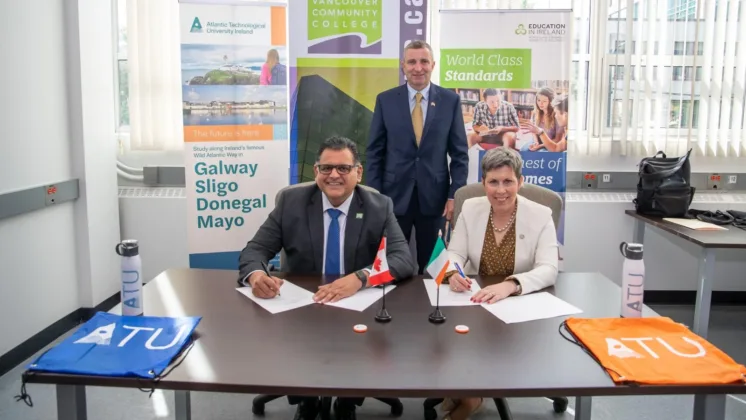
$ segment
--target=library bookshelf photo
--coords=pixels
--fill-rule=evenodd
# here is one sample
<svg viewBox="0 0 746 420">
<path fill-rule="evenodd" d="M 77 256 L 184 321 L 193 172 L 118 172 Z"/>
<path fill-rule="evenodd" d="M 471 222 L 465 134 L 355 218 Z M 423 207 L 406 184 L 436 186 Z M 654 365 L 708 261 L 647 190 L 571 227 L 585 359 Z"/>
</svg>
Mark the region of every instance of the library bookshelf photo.
<svg viewBox="0 0 746 420">
<path fill-rule="evenodd" d="M 568 80 L 536 80 L 531 83 L 531 88 L 519 89 L 475 88 L 456 88 L 450 89 L 459 95 L 466 133 L 470 148 L 475 147 L 483 149 L 504 145 L 523 151 L 543 150 L 538 134 L 534 134 L 525 128 L 534 125 L 540 125 L 550 131 L 552 136 L 558 138 L 564 135 L 567 127 L 559 127 L 556 121 L 549 121 L 539 117 L 545 113 L 539 111 L 539 104 L 552 110 L 556 101 L 566 98 L 569 93 L 570 84 Z M 554 112 L 550 112 L 550 120 Z M 537 104 L 537 95 L 540 100 Z"/>
<path fill-rule="evenodd" d="M 569 81 L 565 80 L 564 81 L 554 80 L 548 81 L 545 80 L 541 81 L 532 81 L 532 89 L 496 89 L 500 92 L 502 101 L 508 102 L 515 108 L 519 118 L 524 119 L 530 119 L 534 110 L 536 99 L 536 93 L 543 88 L 549 88 L 553 90 L 555 97 L 561 95 L 567 95 L 569 92 Z M 461 101 L 462 112 L 465 124 L 470 125 L 473 120 L 475 107 L 480 102 L 484 101 L 483 93 L 487 89 L 464 88 L 450 89 L 459 94 Z"/>
</svg>

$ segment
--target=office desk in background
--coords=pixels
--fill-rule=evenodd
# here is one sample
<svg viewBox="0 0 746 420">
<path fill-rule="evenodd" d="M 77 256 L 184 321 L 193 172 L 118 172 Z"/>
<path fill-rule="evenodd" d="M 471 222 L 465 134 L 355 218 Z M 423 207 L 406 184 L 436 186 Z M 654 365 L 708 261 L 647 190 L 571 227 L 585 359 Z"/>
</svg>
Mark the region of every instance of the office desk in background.
<svg viewBox="0 0 746 420">
<path fill-rule="evenodd" d="M 635 243 L 644 244 L 645 226 L 650 225 L 669 234 L 682 238 L 701 247 L 701 254 L 699 262 L 699 278 L 695 309 L 693 331 L 702 337 L 707 338 L 712 292 L 712 287 L 714 279 L 715 249 L 746 249 L 746 231 L 733 226 L 727 226 L 728 230 L 716 231 L 702 231 L 690 229 L 664 220 L 658 217 L 654 217 L 638 214 L 633 210 L 626 210 L 624 213 L 634 218 L 635 222 L 633 237 Z"/>
<path fill-rule="evenodd" d="M 428 316 L 432 309 L 420 276 L 405 282 L 387 295 L 387 307 L 394 320 L 387 324 L 378 324 L 373 319 L 381 303 L 373 305 L 363 312 L 313 305 L 274 315 L 269 313 L 235 290 L 237 273 L 233 271 L 170 269 L 144 287 L 144 314 L 154 316 L 198 315 L 204 317 L 195 332 L 196 340 L 185 360 L 155 386 L 160 389 L 175 390 L 176 420 L 190 419 L 190 391 L 284 395 L 392 397 L 523 397 L 576 396 L 576 419 L 591 419 L 591 396 L 685 394 L 711 394 L 695 419 L 722 420 L 725 415 L 725 394 L 743 392 L 743 386 L 617 386 L 592 358 L 557 333 L 562 317 L 515 324 L 505 324 L 481 307 L 443 307 L 447 320 L 442 326 L 429 323 Z M 546 290 L 583 310 L 582 317 L 618 317 L 621 293 L 620 288 L 600 274 L 561 273 L 556 286 Z M 29 383 L 56 384 L 58 420 L 78 420 L 86 418 L 85 386 L 146 388 L 152 385 L 149 381 L 119 378 L 35 373 L 26 377 Z M 302 287 L 314 291 L 319 284 L 319 277 L 281 276 Z M 454 325 L 467 324 L 471 331 L 464 335 L 454 332 Z M 367 334 L 353 333 L 353 326 L 360 323 L 368 325 Z M 646 306 L 643 313 L 651 317 L 657 315 Z M 484 286 L 497 279 L 477 279 Z M 247 399 L 247 416 L 252 407 Z"/>
</svg>

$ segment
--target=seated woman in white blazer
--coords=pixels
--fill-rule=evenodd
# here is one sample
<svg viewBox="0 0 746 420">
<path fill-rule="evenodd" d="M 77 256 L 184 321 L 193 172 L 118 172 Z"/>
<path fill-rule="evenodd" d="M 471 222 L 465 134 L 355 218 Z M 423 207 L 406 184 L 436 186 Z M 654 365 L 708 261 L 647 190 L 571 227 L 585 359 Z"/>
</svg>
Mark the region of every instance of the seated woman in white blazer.
<svg viewBox="0 0 746 420">
<path fill-rule="evenodd" d="M 523 185 L 522 167 L 523 163 L 519 153 L 512 149 L 500 147 L 488 151 L 482 159 L 482 183 L 487 196 L 466 199 L 454 228 L 448 248 L 451 261 L 460 265 L 468 278 L 463 278 L 457 273 L 452 273 L 448 280 L 453 291 L 460 292 L 470 289 L 471 282 L 468 275 L 495 276 L 504 276 L 506 281 L 483 288 L 472 299 L 476 301 L 493 303 L 510 295 L 527 294 L 555 284 L 558 271 L 558 243 L 551 209 L 518 195 L 518 191 Z"/>
<path fill-rule="evenodd" d="M 452 290 L 459 292 L 470 290 L 472 281 L 468 276 L 472 275 L 505 277 L 505 281 L 483 288 L 472 297 L 472 301 L 493 303 L 512 295 L 526 294 L 554 285 L 558 272 L 558 243 L 551 209 L 518 195 L 523 183 L 522 169 L 523 163 L 519 153 L 512 149 L 501 147 L 489 150 L 482 159 L 482 183 L 487 196 L 466 199 L 454 228 L 448 248 L 450 260 L 462 267 L 468 278 L 463 278 L 456 272 L 450 274 L 448 281 Z M 445 419 L 459 420 L 468 418 L 481 404 L 481 398 L 467 398 L 459 400 L 446 399 L 442 408 L 449 413 Z"/>
</svg>

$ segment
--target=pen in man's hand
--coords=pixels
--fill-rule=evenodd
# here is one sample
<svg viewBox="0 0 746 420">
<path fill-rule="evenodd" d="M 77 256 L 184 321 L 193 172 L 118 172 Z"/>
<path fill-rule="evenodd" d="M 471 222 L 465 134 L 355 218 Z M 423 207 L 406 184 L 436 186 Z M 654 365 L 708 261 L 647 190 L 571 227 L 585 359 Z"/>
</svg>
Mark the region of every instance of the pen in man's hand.
<svg viewBox="0 0 746 420">
<path fill-rule="evenodd" d="M 264 271 L 267 276 L 271 279 L 271 275 L 270 274 L 267 266 L 265 262 L 262 261 L 261 263 Z M 277 295 L 280 296 L 280 292 L 278 287 Z"/>
</svg>

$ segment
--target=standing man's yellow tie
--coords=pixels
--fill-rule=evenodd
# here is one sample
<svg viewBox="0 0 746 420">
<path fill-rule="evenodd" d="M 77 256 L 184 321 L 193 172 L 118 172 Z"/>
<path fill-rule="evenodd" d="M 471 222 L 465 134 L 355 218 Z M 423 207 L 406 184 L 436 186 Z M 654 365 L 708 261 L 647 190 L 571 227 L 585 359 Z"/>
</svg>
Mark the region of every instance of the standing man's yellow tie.
<svg viewBox="0 0 746 420">
<path fill-rule="evenodd" d="M 419 147 L 420 143 L 423 131 L 423 114 L 421 106 L 421 102 L 424 96 L 418 91 L 415 96 L 416 102 L 415 106 L 412 113 L 412 121 L 416 139 L 416 142 Z"/>
</svg>

